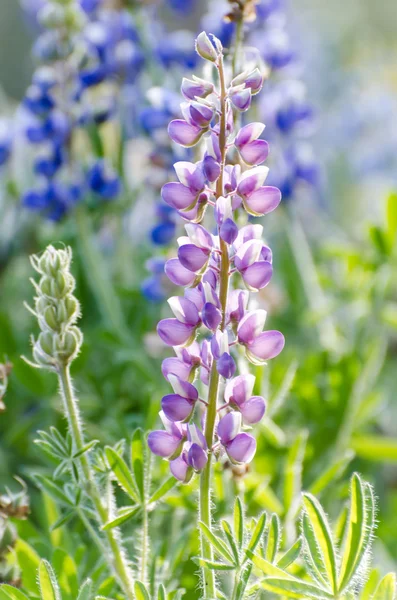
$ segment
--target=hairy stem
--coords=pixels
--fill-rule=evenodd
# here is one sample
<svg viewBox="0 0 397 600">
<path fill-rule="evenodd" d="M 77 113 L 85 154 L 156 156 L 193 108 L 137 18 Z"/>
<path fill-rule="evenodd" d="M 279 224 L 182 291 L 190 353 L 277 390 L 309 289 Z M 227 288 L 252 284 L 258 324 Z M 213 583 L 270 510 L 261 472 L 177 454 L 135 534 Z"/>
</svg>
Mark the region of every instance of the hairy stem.
<svg viewBox="0 0 397 600">
<path fill-rule="evenodd" d="M 74 395 L 69 365 L 60 365 L 58 373 L 61 391 L 64 404 L 64 408 L 68 421 L 70 433 L 73 441 L 74 453 L 83 450 L 85 443 L 79 412 L 78 401 Z M 127 600 L 134 600 L 135 597 L 133 587 L 133 575 L 123 551 L 119 533 L 117 529 L 112 529 L 105 532 L 105 534 L 111 554 L 111 567 L 125 595 Z M 94 505 L 97 516 L 99 526 L 102 527 L 107 522 L 108 518 L 107 509 L 102 503 L 101 492 L 95 481 L 89 459 L 86 453 L 82 453 L 79 458 L 80 470 L 86 492 Z"/>
<path fill-rule="evenodd" d="M 200 486 L 200 520 L 206 524 L 211 529 L 211 491 L 212 469 L 212 449 L 217 409 L 219 381 L 219 374 L 214 360 L 211 371 L 208 395 L 208 403 L 205 430 L 205 436 L 209 451 L 208 462 L 201 475 Z M 220 85 L 220 122 L 219 143 L 221 155 L 221 169 L 216 188 L 216 200 L 223 195 L 223 178 L 226 154 L 226 89 L 222 55 L 219 60 L 218 70 Z M 221 239 L 220 244 L 221 256 L 220 279 L 220 291 L 219 296 L 222 314 L 221 331 L 225 329 L 226 310 L 229 282 L 229 258 L 227 244 Z M 204 598 L 216 598 L 215 576 L 213 571 L 203 568 Z M 202 534 L 201 543 L 202 557 L 208 560 L 213 560 L 213 553 L 210 545 Z"/>
</svg>

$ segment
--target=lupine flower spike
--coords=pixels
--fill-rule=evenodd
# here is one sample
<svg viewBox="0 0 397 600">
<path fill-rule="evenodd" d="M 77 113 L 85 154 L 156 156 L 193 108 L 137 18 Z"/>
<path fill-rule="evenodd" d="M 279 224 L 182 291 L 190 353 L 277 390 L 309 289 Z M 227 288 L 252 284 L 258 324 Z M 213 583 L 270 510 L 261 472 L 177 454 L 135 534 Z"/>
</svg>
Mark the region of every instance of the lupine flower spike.
<svg viewBox="0 0 397 600">
<path fill-rule="evenodd" d="M 253 94 L 260 91 L 262 80 L 258 72 L 242 75 L 227 85 L 223 61 L 223 49 L 220 40 L 203 32 L 197 37 L 196 48 L 199 55 L 214 66 L 218 74 L 219 85 L 194 77 L 182 81 L 182 93 L 185 100 L 181 106 L 183 118 L 172 121 L 168 129 L 171 139 L 180 146 L 189 147 L 201 142 L 205 149 L 199 162 L 177 162 L 174 166 L 179 181 L 165 184 L 162 190 L 162 199 L 186 221 L 186 236 L 179 238 L 178 256 L 165 263 L 165 272 L 173 283 L 186 287 L 183 297 L 170 297 L 169 304 L 174 316 L 160 321 L 158 325 L 158 334 L 164 343 L 174 348 L 177 357 L 164 359 L 163 374 L 174 390 L 161 401 L 161 417 L 166 430 L 149 433 L 148 444 L 154 453 L 169 460 L 171 471 L 177 479 L 187 483 L 195 473 L 201 473 L 200 498 L 200 519 L 211 528 L 210 499 L 212 456 L 228 458 L 233 463 L 248 463 L 253 459 L 256 448 L 255 437 L 243 430 L 261 420 L 265 412 L 265 399 L 253 395 L 254 375 L 236 375 L 236 348 L 242 346 L 248 360 L 254 364 L 262 364 L 280 353 L 284 345 L 284 336 L 278 331 L 264 331 L 266 310 L 248 310 L 249 291 L 256 292 L 268 284 L 272 275 L 272 252 L 261 240 L 262 226 L 249 224 L 239 229 L 235 216 L 238 210 L 254 216 L 263 216 L 277 207 L 281 199 L 280 191 L 274 187 L 264 185 L 269 169 L 262 165 L 269 151 L 267 142 L 260 138 L 265 126 L 260 123 L 247 124 L 238 131 L 234 131 L 234 111 L 247 111 Z M 215 584 L 212 572 L 203 572 L 203 580 L 208 597 L 216 597 Z M 210 219 L 210 208 L 214 209 L 213 215 L 216 225 L 216 234 L 209 231 L 203 223 Z M 242 164 L 227 165 L 229 151 L 235 154 L 237 149 Z M 212 559 L 211 549 L 203 538 L 202 553 L 204 558 Z M 218 393 L 222 379 L 227 382 L 222 404 Z M 239 281 L 247 289 L 239 289 Z"/>
</svg>

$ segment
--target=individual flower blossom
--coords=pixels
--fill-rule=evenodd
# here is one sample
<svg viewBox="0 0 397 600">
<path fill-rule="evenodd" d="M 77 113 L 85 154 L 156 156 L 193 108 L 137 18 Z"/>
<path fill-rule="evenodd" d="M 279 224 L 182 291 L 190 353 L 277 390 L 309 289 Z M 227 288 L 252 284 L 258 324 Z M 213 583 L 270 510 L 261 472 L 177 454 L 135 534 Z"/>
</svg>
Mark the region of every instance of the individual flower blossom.
<svg viewBox="0 0 397 600">
<path fill-rule="evenodd" d="M 175 393 L 164 396 L 161 402 L 163 412 L 170 421 L 185 421 L 189 419 L 194 409 L 195 404 L 198 399 L 198 390 L 190 383 L 181 379 L 177 376 L 173 374 L 168 374 L 168 380 L 172 386 Z"/>
<path fill-rule="evenodd" d="M 255 377 L 251 374 L 246 375 L 241 375 L 229 381 L 225 389 L 224 397 L 226 404 L 241 412 L 244 423 L 250 425 L 257 423 L 263 418 L 266 408 L 265 400 L 260 396 L 252 396 L 255 382 Z"/>
<path fill-rule="evenodd" d="M 265 310 L 260 309 L 247 312 L 240 321 L 237 330 L 238 341 L 246 348 L 246 357 L 254 364 L 260 365 L 268 360 L 277 356 L 282 350 L 285 343 L 284 337 L 279 331 L 262 331 L 266 320 L 267 314 Z"/>
<path fill-rule="evenodd" d="M 181 452 L 184 441 L 186 438 L 186 426 L 180 423 L 177 423 L 168 419 L 162 410 L 160 417 L 166 430 L 153 431 L 148 435 L 148 443 L 149 447 L 153 453 L 164 458 L 173 459 Z"/>
<path fill-rule="evenodd" d="M 172 474 L 179 480 L 186 483 L 190 480 L 194 472 L 198 473 L 204 469 L 208 461 L 206 441 L 200 429 L 195 425 L 188 425 L 188 440 L 185 444 L 182 452 L 180 456 L 170 462 L 170 469 Z"/>
<path fill-rule="evenodd" d="M 256 447 L 256 441 L 253 436 L 244 432 L 240 432 L 241 426 L 241 414 L 236 412 L 230 412 L 220 419 L 217 428 L 217 435 L 229 458 L 232 462 L 237 464 L 242 463 L 250 463 L 255 455 Z"/>
</svg>

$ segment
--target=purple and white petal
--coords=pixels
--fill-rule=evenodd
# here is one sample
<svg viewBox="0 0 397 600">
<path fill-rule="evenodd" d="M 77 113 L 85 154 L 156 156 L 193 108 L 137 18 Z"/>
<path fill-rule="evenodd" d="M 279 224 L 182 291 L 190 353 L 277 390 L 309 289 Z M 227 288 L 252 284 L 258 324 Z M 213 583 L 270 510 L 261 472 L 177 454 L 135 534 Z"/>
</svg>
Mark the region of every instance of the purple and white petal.
<svg viewBox="0 0 397 600">
<path fill-rule="evenodd" d="M 175 394 L 179 395 L 191 401 L 196 401 L 198 398 L 198 392 L 195 386 L 189 382 L 182 380 L 176 376 L 171 374 L 168 378 L 168 380 L 171 385 L 173 389 Z"/>
<path fill-rule="evenodd" d="M 264 309 L 257 309 L 259 310 L 250 311 L 244 315 L 244 316 L 240 321 L 237 331 L 238 338 L 241 343 L 246 344 L 253 342 L 262 331 L 266 321 L 267 313 Z"/>
<path fill-rule="evenodd" d="M 210 252 L 208 249 L 203 249 L 193 244 L 185 244 L 180 247 L 178 251 L 178 257 L 181 264 L 187 269 L 192 272 L 196 273 L 200 271 L 207 263 L 209 258 Z"/>
<path fill-rule="evenodd" d="M 168 394 L 162 398 L 161 405 L 162 409 L 169 420 L 174 421 L 184 421 L 190 418 L 194 408 L 194 402 L 190 401 L 183 397 L 177 394 Z"/>
<path fill-rule="evenodd" d="M 166 431 L 159 430 L 149 433 L 148 440 L 148 445 L 151 451 L 158 456 L 165 458 L 168 458 L 174 455 L 178 449 L 181 443 L 180 439 L 176 438 Z"/>
<path fill-rule="evenodd" d="M 268 167 L 264 166 L 258 166 L 244 172 L 241 176 L 237 188 L 237 193 L 244 198 L 251 195 L 255 191 L 262 186 L 267 176 L 269 171 Z"/>
<path fill-rule="evenodd" d="M 267 286 L 270 281 L 272 276 L 273 270 L 271 263 L 266 261 L 259 261 L 247 267 L 242 273 L 242 276 L 245 283 L 249 290 L 253 291 L 257 291 Z"/>
<path fill-rule="evenodd" d="M 228 383 L 225 389 L 224 397 L 226 402 L 232 402 L 239 406 L 245 402 L 251 397 L 255 382 L 255 376 L 251 374 L 244 374 L 246 375 L 241 375 L 235 378 Z"/>
<path fill-rule="evenodd" d="M 250 108 L 251 102 L 251 90 L 248 88 L 231 94 L 230 99 L 234 107 L 239 111 L 244 112 Z"/>
<path fill-rule="evenodd" d="M 186 363 L 182 360 L 176 357 L 169 357 L 163 360 L 161 368 L 164 378 L 168 380 L 169 375 L 174 375 L 178 377 L 183 380 L 187 380 L 191 374 L 192 366 L 191 364 Z"/>
<path fill-rule="evenodd" d="M 203 129 L 199 127 L 193 125 L 182 119 L 177 119 L 172 121 L 171 121 L 168 127 L 168 133 L 171 139 L 175 142 L 184 147 L 191 147 L 195 145 L 201 138 L 203 133 Z"/>
<path fill-rule="evenodd" d="M 197 194 L 191 191 L 191 189 L 181 183 L 175 182 L 171 182 L 165 184 L 162 188 L 161 193 L 162 199 L 170 206 L 178 210 L 182 210 L 187 209 L 193 205 L 197 199 Z"/>
<path fill-rule="evenodd" d="M 220 165 L 218 161 L 211 155 L 207 154 L 203 161 L 203 171 L 205 176 L 210 183 L 215 182 L 218 178 L 220 174 Z"/>
<path fill-rule="evenodd" d="M 285 343 L 285 337 L 278 331 L 274 331 L 270 330 L 262 333 L 253 340 L 247 345 L 247 358 L 255 364 L 260 364 L 267 360 L 274 358 L 283 350 Z"/>
<path fill-rule="evenodd" d="M 233 357 L 229 353 L 224 352 L 217 361 L 216 366 L 219 374 L 226 379 L 233 377 L 236 371 L 236 364 Z"/>
<path fill-rule="evenodd" d="M 269 145 L 267 141 L 263 140 L 255 140 L 243 146 L 239 149 L 240 154 L 245 163 L 249 165 L 259 165 L 267 159 L 269 152 Z"/>
<path fill-rule="evenodd" d="M 247 463 L 251 462 L 255 454 L 256 450 L 256 441 L 254 437 L 246 433 L 240 433 L 235 436 L 233 440 L 227 444 L 226 449 L 227 453 L 229 457 L 233 463 Z"/>
<path fill-rule="evenodd" d="M 158 323 L 157 330 L 158 333 L 163 342 L 170 346 L 178 346 L 186 344 L 192 339 L 195 333 L 195 326 L 182 323 L 176 318 L 163 319 Z"/>
<path fill-rule="evenodd" d="M 187 461 L 189 465 L 195 470 L 193 471 L 200 472 L 206 466 L 208 459 L 207 453 L 201 446 L 196 443 L 193 443 L 190 448 L 188 452 Z"/>
<path fill-rule="evenodd" d="M 265 413 L 266 409 L 266 404 L 264 398 L 257 396 L 253 396 L 240 407 L 244 423 L 250 425 L 258 423 L 263 417 Z"/>
<path fill-rule="evenodd" d="M 188 224 L 184 226 L 190 240 L 193 244 L 201 248 L 206 249 L 212 249 L 213 245 L 213 240 L 212 236 L 202 225 L 198 224 Z"/>
<path fill-rule="evenodd" d="M 203 190 L 205 185 L 205 181 L 204 174 L 202 169 L 201 164 L 196 164 L 185 161 L 179 161 L 174 164 L 174 168 L 180 182 L 191 190 L 196 195 Z"/>
<path fill-rule="evenodd" d="M 240 129 L 235 139 L 234 143 L 237 148 L 240 149 L 245 145 L 249 143 L 258 139 L 262 133 L 265 128 L 265 124 L 258 122 L 254 122 L 248 124 Z"/>
<path fill-rule="evenodd" d="M 220 310 L 213 304 L 209 302 L 206 302 L 202 310 L 201 316 L 204 324 L 207 328 L 213 331 L 217 329 L 220 324 L 222 320 L 222 314 Z"/>
<path fill-rule="evenodd" d="M 193 470 L 189 466 L 186 461 L 183 455 L 175 459 L 170 462 L 170 470 L 173 476 L 180 481 L 186 483 L 190 480 L 193 474 Z"/>
<path fill-rule="evenodd" d="M 280 204 L 281 198 L 281 192 L 277 187 L 271 186 L 262 186 L 257 190 L 243 200 L 246 211 L 254 216 L 262 216 L 274 210 Z"/>
<path fill-rule="evenodd" d="M 186 286 L 190 285 L 194 282 L 196 277 L 194 273 L 184 267 L 180 262 L 178 258 L 174 258 L 167 261 L 165 265 L 165 272 L 168 277 L 173 284 L 180 286 Z"/>
<path fill-rule="evenodd" d="M 196 305 L 192 302 L 186 298 L 177 296 L 173 296 L 168 299 L 168 303 L 172 311 L 177 319 L 182 323 L 189 325 L 195 326 L 199 323 L 200 319 L 198 311 Z"/>
<path fill-rule="evenodd" d="M 220 420 L 217 427 L 217 434 L 222 444 L 225 445 L 232 441 L 238 434 L 240 430 L 241 426 L 242 418 L 239 412 L 232 411 L 228 413 L 223 417 Z"/>
<path fill-rule="evenodd" d="M 219 232 L 219 237 L 229 245 L 233 244 L 238 234 L 238 228 L 234 221 L 230 218 L 227 218 L 220 227 Z"/>
<path fill-rule="evenodd" d="M 234 262 L 236 267 L 238 271 L 242 271 L 251 265 L 258 261 L 261 254 L 263 244 L 261 240 L 254 239 L 246 242 L 239 248 L 235 256 Z"/>
</svg>

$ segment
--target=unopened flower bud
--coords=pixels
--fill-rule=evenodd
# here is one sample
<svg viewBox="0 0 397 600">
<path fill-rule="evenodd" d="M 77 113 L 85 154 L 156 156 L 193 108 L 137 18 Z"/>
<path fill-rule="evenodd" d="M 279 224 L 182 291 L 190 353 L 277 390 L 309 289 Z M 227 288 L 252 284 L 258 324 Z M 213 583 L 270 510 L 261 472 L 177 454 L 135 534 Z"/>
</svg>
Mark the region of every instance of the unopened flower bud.
<svg viewBox="0 0 397 600">
<path fill-rule="evenodd" d="M 203 30 L 198 36 L 196 40 L 196 50 L 199 55 L 204 59 L 214 62 L 218 59 L 219 53 L 205 32 Z"/>
</svg>

